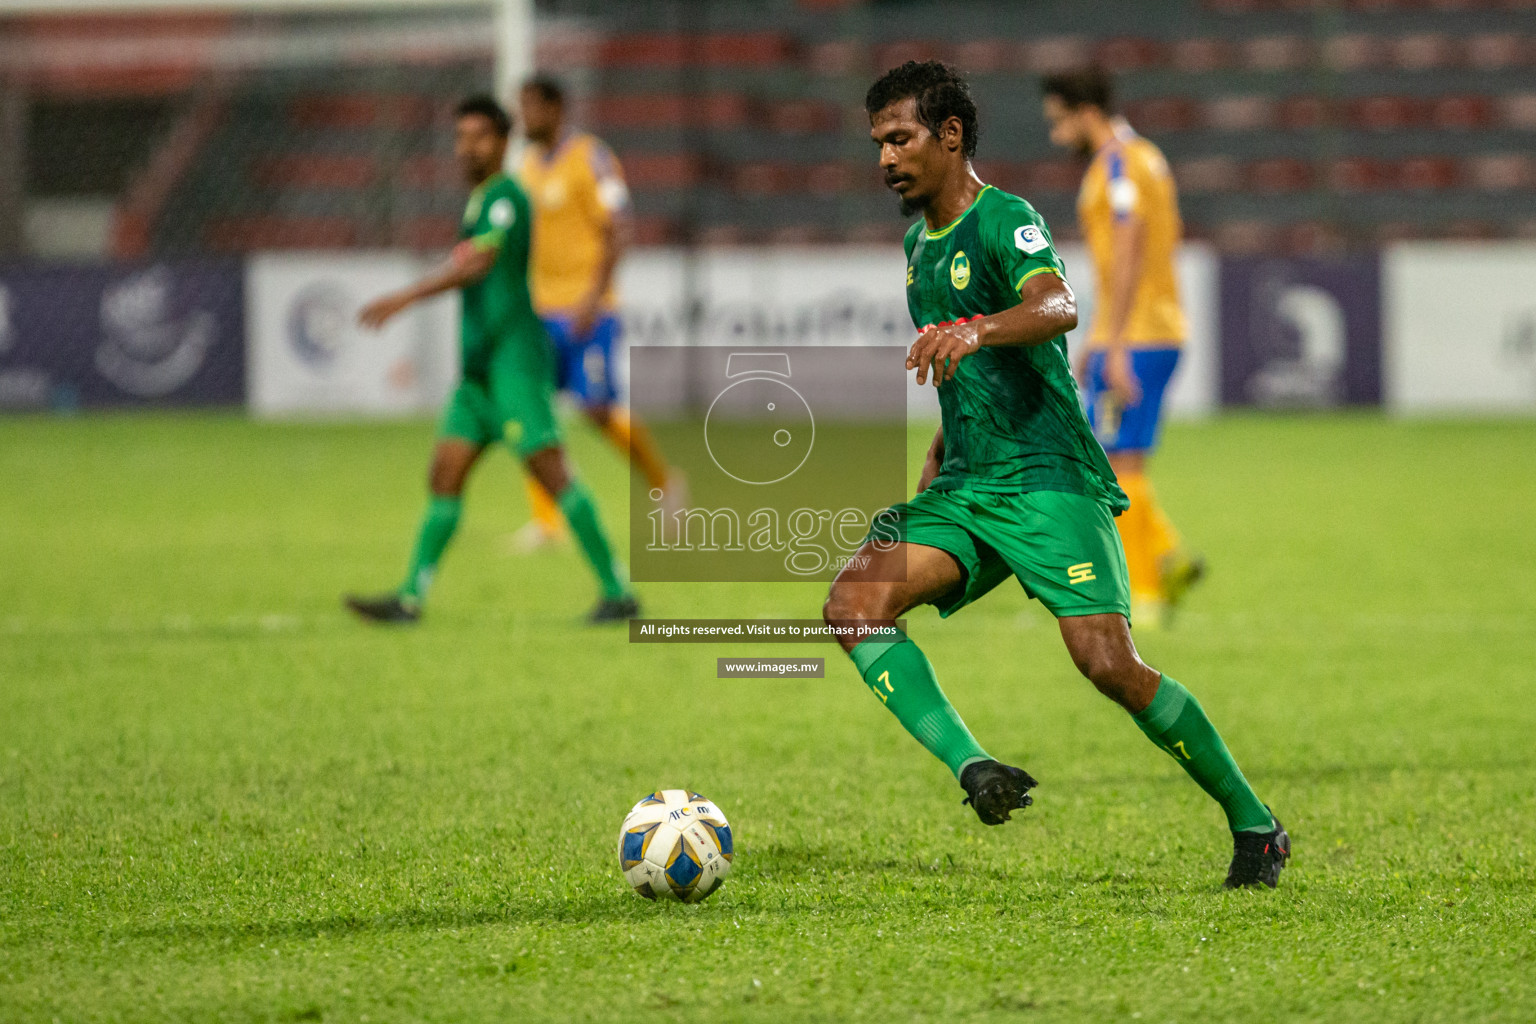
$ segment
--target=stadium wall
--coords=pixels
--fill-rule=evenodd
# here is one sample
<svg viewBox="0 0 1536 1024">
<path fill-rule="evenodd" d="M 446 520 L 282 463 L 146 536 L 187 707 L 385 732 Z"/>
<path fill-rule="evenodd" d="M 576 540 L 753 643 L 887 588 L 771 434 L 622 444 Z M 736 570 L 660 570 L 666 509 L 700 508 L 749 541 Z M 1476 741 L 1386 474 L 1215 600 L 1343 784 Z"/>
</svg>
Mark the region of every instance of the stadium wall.
<svg viewBox="0 0 1536 1024">
<path fill-rule="evenodd" d="M 416 415 L 436 408 L 452 384 L 456 331 L 452 301 L 425 304 L 376 337 L 354 326 L 360 304 L 422 271 L 424 258 L 400 253 L 268 253 L 240 260 L 207 259 L 158 263 L 0 267 L 0 411 L 246 404 L 256 415 Z M 1314 408 L 1383 406 L 1400 414 L 1485 412 L 1536 414 L 1536 307 L 1528 283 L 1536 277 L 1536 243 L 1399 243 L 1380 252 L 1337 257 L 1221 257 L 1205 245 L 1187 245 L 1180 262 L 1192 332 L 1171 407 L 1176 415 L 1201 415 L 1217 407 Z M 908 344 L 901 255 L 891 247 L 639 250 L 623 266 L 621 285 L 627 338 L 634 345 L 727 345 Z M 1087 323 L 1094 301 L 1083 252 L 1068 245 L 1062 250 Z M 913 416 L 936 413 L 934 391 L 912 387 L 908 408 Z"/>
</svg>

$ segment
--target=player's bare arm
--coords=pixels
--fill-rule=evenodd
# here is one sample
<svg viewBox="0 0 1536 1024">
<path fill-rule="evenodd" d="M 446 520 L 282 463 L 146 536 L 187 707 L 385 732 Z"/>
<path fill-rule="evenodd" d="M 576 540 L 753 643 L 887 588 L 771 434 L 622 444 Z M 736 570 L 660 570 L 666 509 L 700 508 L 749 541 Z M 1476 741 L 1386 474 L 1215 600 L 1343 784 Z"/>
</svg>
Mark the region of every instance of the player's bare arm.
<svg viewBox="0 0 1536 1024">
<path fill-rule="evenodd" d="M 493 267 L 497 256 L 496 248 L 480 246 L 471 241 L 460 242 L 443 263 L 406 288 L 383 296 L 366 305 L 359 313 L 359 323 L 372 330 L 379 330 L 392 318 L 416 303 L 428 298 L 473 284 L 483 279 Z"/>
<path fill-rule="evenodd" d="M 608 218 L 601 231 L 601 255 L 591 288 L 575 311 L 572 320 L 572 331 L 575 336 L 584 338 L 590 335 L 602 312 L 604 298 L 611 288 L 616 269 L 628 247 L 632 230 L 630 219 L 624 212 L 618 211 Z"/>
<path fill-rule="evenodd" d="M 1125 335 L 1144 261 L 1145 221 L 1133 212 L 1117 220 L 1112 229 L 1112 252 L 1109 293 L 1106 297 L 1109 329 L 1106 344 L 1105 376 L 1108 385 L 1122 404 L 1129 406 L 1140 402 L 1141 390 L 1133 369 Z"/>
<path fill-rule="evenodd" d="M 944 454 L 944 439 L 942 423 L 936 433 L 928 449 L 920 476 L 917 488 L 918 493 L 924 492 L 942 469 Z"/>
<path fill-rule="evenodd" d="M 905 367 L 917 371 L 916 380 L 921 386 L 931 377 L 935 387 L 954 377 L 959 360 L 985 346 L 1032 346 L 1047 342 L 1075 328 L 1078 320 L 1075 295 L 1063 279 L 1051 273 L 1041 273 L 1025 281 L 1020 290 L 1020 302 L 1007 310 L 967 322 L 929 328 L 912 344 Z"/>
</svg>

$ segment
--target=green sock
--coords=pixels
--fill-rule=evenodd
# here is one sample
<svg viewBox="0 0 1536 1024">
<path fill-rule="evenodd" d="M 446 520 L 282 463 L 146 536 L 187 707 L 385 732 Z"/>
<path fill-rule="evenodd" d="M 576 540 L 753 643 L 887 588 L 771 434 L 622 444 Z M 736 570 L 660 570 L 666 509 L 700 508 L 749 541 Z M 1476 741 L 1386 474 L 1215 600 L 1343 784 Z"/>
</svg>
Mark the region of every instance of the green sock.
<svg viewBox="0 0 1536 1024">
<path fill-rule="evenodd" d="M 1163 674 L 1158 690 L 1149 706 L 1132 718 L 1151 741 L 1175 758 L 1189 775 L 1223 808 L 1232 831 L 1270 831 L 1274 826 L 1271 814 L 1255 794 L 1198 701 L 1177 681 Z"/>
<path fill-rule="evenodd" d="M 905 729 L 931 753 L 945 763 L 957 779 L 969 763 L 990 759 L 989 755 L 980 747 L 942 691 L 931 664 L 921 650 L 902 633 L 897 641 L 867 639 L 854 647 L 850 656 L 869 687 L 898 719 Z"/>
<path fill-rule="evenodd" d="M 600 523 L 596 507 L 587 489 L 574 479 L 558 497 L 558 504 L 577 539 L 582 551 L 600 582 L 604 598 L 614 599 L 626 596 L 628 589 L 615 563 L 610 544 Z"/>
<path fill-rule="evenodd" d="M 439 560 L 455 533 L 460 517 L 462 502 L 460 498 L 433 495 L 430 499 L 425 517 L 422 522 L 404 585 L 400 589 L 400 595 L 419 601 L 423 600 L 435 574 Z"/>
</svg>

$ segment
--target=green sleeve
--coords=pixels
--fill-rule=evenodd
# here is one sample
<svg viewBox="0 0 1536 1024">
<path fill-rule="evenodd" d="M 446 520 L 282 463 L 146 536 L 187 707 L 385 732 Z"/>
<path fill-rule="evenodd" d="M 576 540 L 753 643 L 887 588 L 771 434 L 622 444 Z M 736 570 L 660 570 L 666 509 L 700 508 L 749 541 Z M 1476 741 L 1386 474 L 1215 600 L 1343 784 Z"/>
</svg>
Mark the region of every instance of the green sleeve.
<svg viewBox="0 0 1536 1024">
<path fill-rule="evenodd" d="M 1047 225 L 1030 205 L 1020 200 L 1000 205 L 982 234 L 988 253 L 990 265 L 999 269 L 1003 278 L 1002 287 L 1016 296 L 1024 283 L 1031 278 L 1043 273 L 1053 273 L 1064 278 L 1064 268 L 1056 252 Z"/>
<path fill-rule="evenodd" d="M 525 229 L 526 212 L 510 182 L 505 182 L 497 185 L 488 191 L 473 233 L 469 241 L 478 248 L 500 252 L 505 245 L 509 233 L 515 229 Z"/>
</svg>

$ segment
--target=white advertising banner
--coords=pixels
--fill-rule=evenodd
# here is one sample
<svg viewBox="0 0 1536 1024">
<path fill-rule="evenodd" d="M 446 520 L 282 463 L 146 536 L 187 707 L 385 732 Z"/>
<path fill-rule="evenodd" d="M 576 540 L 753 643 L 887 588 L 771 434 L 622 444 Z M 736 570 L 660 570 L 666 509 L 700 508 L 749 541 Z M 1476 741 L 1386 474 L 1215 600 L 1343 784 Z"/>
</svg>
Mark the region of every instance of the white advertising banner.
<svg viewBox="0 0 1536 1024">
<path fill-rule="evenodd" d="M 1383 259 L 1384 353 L 1384 397 L 1389 408 L 1401 412 L 1536 412 L 1536 243 L 1402 243 L 1388 248 Z"/>
<path fill-rule="evenodd" d="M 1177 261 L 1181 298 L 1189 329 L 1175 375 L 1165 395 L 1164 408 L 1167 415 L 1184 418 L 1207 416 L 1218 406 L 1219 386 L 1219 260 L 1214 249 L 1205 243 L 1186 243 L 1181 247 Z M 1068 280 L 1077 298 L 1079 310 L 1079 327 L 1068 336 L 1069 348 L 1075 359 L 1087 335 L 1096 307 L 1095 280 L 1091 262 L 1086 246 L 1069 242 L 1057 250 L 1066 264 Z"/>
<path fill-rule="evenodd" d="M 655 249 L 632 253 L 621 267 L 619 283 L 626 341 L 631 345 L 910 345 L 914 335 L 905 299 L 905 258 L 899 245 L 873 247 L 719 249 L 688 255 L 679 250 Z M 1202 415 L 1214 408 L 1217 382 L 1217 259 L 1209 246 L 1187 245 L 1180 256 L 1180 274 L 1192 332 L 1170 395 L 1170 410 L 1177 415 Z M 1085 251 L 1069 245 L 1063 252 L 1085 326 L 1092 311 L 1092 282 Z M 910 415 L 938 415 L 935 390 L 910 383 Z M 1068 339 L 1070 344 L 1083 336 L 1083 326 Z"/>
<path fill-rule="evenodd" d="M 369 301 L 416 278 L 424 269 L 420 259 L 404 254 L 348 255 L 266 254 L 251 258 L 247 271 L 248 396 L 251 409 L 260 416 L 331 414 L 402 416 L 438 409 L 453 383 L 457 345 L 456 302 L 453 297 L 437 297 L 400 315 L 375 334 L 358 326 L 357 313 Z"/>
</svg>

